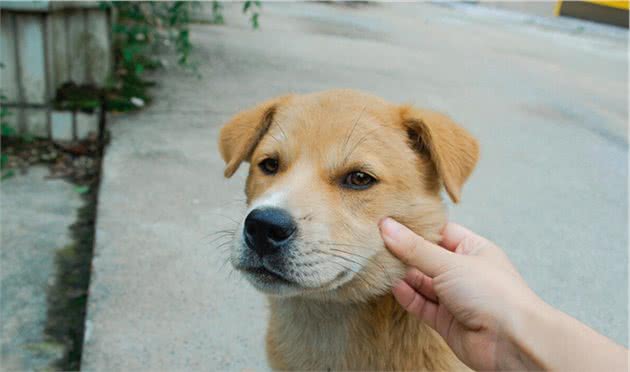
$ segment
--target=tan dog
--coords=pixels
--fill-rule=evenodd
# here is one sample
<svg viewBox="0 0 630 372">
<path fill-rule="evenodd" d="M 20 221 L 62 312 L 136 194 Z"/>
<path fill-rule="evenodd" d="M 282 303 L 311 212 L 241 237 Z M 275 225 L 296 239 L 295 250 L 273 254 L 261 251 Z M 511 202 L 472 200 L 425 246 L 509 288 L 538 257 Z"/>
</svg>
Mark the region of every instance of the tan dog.
<svg viewBox="0 0 630 372">
<path fill-rule="evenodd" d="M 440 230 L 446 222 L 445 208 L 439 194 L 442 184 L 453 201 L 459 201 L 462 186 L 474 168 L 478 157 L 478 145 L 469 133 L 440 113 L 395 105 L 373 96 L 352 90 L 335 90 L 304 95 L 287 95 L 270 100 L 238 114 L 221 129 L 220 151 L 226 163 L 225 176 L 230 177 L 244 160 L 251 163 L 246 185 L 248 210 L 235 238 L 231 254 L 232 264 L 259 290 L 268 295 L 272 312 L 266 342 L 271 367 L 282 370 L 451 370 L 464 368 L 439 336 L 397 304 L 390 292 L 393 283 L 404 275 L 404 266 L 387 251 L 379 234 L 377 222 L 385 216 L 393 217 L 427 239 L 435 242 L 440 239 Z"/>
</svg>

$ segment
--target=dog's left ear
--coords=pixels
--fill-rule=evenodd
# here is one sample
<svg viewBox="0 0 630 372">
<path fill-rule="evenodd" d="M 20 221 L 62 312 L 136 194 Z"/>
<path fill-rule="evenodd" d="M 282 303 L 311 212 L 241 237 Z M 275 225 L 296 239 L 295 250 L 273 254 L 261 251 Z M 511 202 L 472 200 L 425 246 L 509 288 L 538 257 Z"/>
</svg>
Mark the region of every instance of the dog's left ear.
<svg viewBox="0 0 630 372">
<path fill-rule="evenodd" d="M 406 128 L 411 141 L 416 149 L 430 158 L 450 198 L 456 203 L 460 200 L 462 186 L 474 169 L 479 156 L 479 149 L 477 141 L 464 129 L 451 120 L 448 116 L 434 111 L 417 109 L 409 106 L 403 106 L 400 111 L 403 124 Z"/>
<path fill-rule="evenodd" d="M 272 123 L 274 115 L 280 105 L 284 104 L 290 100 L 291 95 L 287 95 L 274 98 L 237 114 L 227 123 L 222 127 L 219 138 L 219 147 L 222 157 L 226 164 L 224 172 L 224 176 L 230 178 L 236 171 L 242 162 L 249 160 L 258 143 L 268 130 Z"/>
</svg>

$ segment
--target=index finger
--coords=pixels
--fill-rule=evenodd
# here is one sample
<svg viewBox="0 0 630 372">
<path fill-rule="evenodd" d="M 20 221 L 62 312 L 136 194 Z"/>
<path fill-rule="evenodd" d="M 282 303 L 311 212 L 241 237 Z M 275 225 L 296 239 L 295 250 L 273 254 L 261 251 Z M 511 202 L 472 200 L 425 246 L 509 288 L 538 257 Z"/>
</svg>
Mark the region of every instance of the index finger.
<svg viewBox="0 0 630 372">
<path fill-rule="evenodd" d="M 462 226 L 452 222 L 448 222 L 445 226 L 442 231 L 442 239 L 439 244 L 450 251 L 454 252 L 461 242 L 467 237 L 475 235 L 473 232 Z"/>
<path fill-rule="evenodd" d="M 431 277 L 435 277 L 457 259 L 455 254 L 443 248 L 424 239 L 413 232 L 403 225 L 390 218 L 386 218 L 380 222 L 380 228 L 381 234 L 386 245 L 392 253 L 407 265 L 418 268 L 422 272 Z"/>
</svg>

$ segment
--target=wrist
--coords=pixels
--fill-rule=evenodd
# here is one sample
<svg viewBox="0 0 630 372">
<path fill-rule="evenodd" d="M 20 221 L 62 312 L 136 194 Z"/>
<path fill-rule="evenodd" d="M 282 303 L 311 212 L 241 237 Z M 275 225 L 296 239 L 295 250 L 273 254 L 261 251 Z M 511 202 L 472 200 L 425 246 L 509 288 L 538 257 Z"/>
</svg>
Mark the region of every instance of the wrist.
<svg viewBox="0 0 630 372">
<path fill-rule="evenodd" d="M 554 308 L 537 298 L 537 300 L 521 304 L 515 307 L 516 311 L 511 321 L 506 328 L 506 332 L 512 351 L 511 360 L 519 362 L 511 364 L 526 369 L 563 370 L 592 370 L 627 371 L 628 363 L 627 350 L 566 314 Z"/>
<path fill-rule="evenodd" d="M 522 301 L 518 301 L 512 308 L 514 310 L 505 325 L 505 330 L 507 341 L 511 346 L 512 354 L 510 360 L 517 362 L 509 367 L 521 369 L 537 369 L 548 370 L 552 369 L 545 352 L 546 346 L 546 342 L 552 342 L 557 335 L 553 330 L 555 326 L 559 323 L 560 313 L 535 295 L 533 297 Z"/>
</svg>

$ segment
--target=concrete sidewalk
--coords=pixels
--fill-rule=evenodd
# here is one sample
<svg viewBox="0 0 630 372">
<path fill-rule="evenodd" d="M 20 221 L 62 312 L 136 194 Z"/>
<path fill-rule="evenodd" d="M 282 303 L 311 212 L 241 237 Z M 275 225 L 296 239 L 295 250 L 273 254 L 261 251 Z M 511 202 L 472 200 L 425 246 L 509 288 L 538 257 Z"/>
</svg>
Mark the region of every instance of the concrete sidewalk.
<svg viewBox="0 0 630 372">
<path fill-rule="evenodd" d="M 0 260 L 0 301 L 0 345 L 1 351 L 0 364 L 2 371 L 38 371 L 51 369 L 64 355 L 65 345 L 56 342 L 46 335 L 47 316 L 49 309 L 48 295 L 55 281 L 58 269 L 57 254 L 70 244 L 74 244 L 69 228 L 77 219 L 76 212 L 83 204 L 81 197 L 75 190 L 76 185 L 60 180 L 45 180 L 50 172 L 45 166 L 33 166 L 24 174 L 18 174 L 1 182 L 0 197 L 2 209 L 1 219 Z"/>
<path fill-rule="evenodd" d="M 627 139 L 627 34 L 625 30 L 588 31 L 546 26 L 465 7 L 443 7 L 425 3 L 350 7 L 311 3 L 264 3 L 260 31 L 251 30 L 238 8 L 226 4 L 226 26 L 195 25 L 192 35 L 203 80 L 175 70 L 160 74 L 154 105 L 136 114 L 113 118 L 112 140 L 104 160 L 83 364 L 85 370 L 216 370 L 267 369 L 263 342 L 267 312 L 264 299 L 235 274 L 231 276 L 221 238 L 213 243 L 211 234 L 235 223 L 243 209 L 244 168 L 231 180 L 222 179 L 223 167 L 216 144 L 219 127 L 235 112 L 278 94 L 347 87 L 369 91 L 395 102 L 409 102 L 447 112 L 479 138 L 482 154 L 480 164 L 464 190 L 462 204 L 451 209 L 451 218 L 474 229 L 503 246 L 528 281 L 544 299 L 622 343 L 627 344 Z"/>
</svg>

